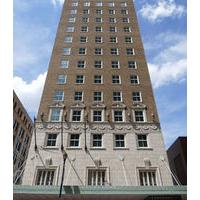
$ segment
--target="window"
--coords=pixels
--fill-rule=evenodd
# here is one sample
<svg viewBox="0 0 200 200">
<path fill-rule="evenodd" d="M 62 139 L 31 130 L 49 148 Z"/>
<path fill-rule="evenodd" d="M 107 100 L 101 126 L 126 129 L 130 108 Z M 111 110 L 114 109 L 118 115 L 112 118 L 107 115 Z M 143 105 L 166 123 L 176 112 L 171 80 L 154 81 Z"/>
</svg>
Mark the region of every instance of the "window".
<svg viewBox="0 0 200 200">
<path fill-rule="evenodd" d="M 90 6 L 90 2 L 84 2 L 84 6 L 90 7 L 88 6 Z"/>
<path fill-rule="evenodd" d="M 70 14 L 77 14 L 77 10 L 72 10 L 71 9 Z"/>
<path fill-rule="evenodd" d="M 128 67 L 134 69 L 136 69 L 136 62 L 134 61 L 128 61 Z"/>
<path fill-rule="evenodd" d="M 88 185 L 95 186 L 104 186 L 106 182 L 106 170 L 104 169 L 88 169 Z"/>
<path fill-rule="evenodd" d="M 67 27 L 66 32 L 74 32 L 74 27 Z"/>
<path fill-rule="evenodd" d="M 124 27 L 124 32 L 131 32 L 131 28 L 129 27 Z"/>
<path fill-rule="evenodd" d="M 50 120 L 52 121 L 56 121 L 54 122 L 59 121 L 60 121 L 60 119 L 61 109 L 59 108 L 52 108 L 51 111 L 51 116 Z"/>
<path fill-rule="evenodd" d="M 16 150 L 19 152 L 21 148 L 21 143 L 18 139 L 16 145 Z"/>
<path fill-rule="evenodd" d="M 117 32 L 117 28 L 115 27 L 110 27 L 110 32 Z"/>
<path fill-rule="evenodd" d="M 79 60 L 77 63 L 77 67 L 80 68 L 85 68 L 85 61 L 83 60 Z"/>
<path fill-rule="evenodd" d="M 78 134 L 70 134 L 70 142 L 69 146 L 72 147 L 79 147 L 79 141 L 80 135 Z"/>
<path fill-rule="evenodd" d="M 76 18 L 68 18 L 68 22 L 73 23 L 75 22 Z"/>
<path fill-rule="evenodd" d="M 74 100 L 77 101 L 82 101 L 83 99 L 83 92 L 81 91 L 76 91 L 74 94 Z"/>
<path fill-rule="evenodd" d="M 71 51 L 71 48 L 63 48 L 63 55 L 70 55 Z"/>
<path fill-rule="evenodd" d="M 17 131 L 16 130 L 18 129 L 19 123 L 15 120 L 14 119 L 13 126 L 13 130 Z"/>
<path fill-rule="evenodd" d="M 117 43 L 117 37 L 113 36 L 110 37 L 110 42 L 113 43 Z"/>
<path fill-rule="evenodd" d="M 53 185 L 55 173 L 55 170 L 53 169 L 38 169 L 37 172 L 36 180 L 35 185 Z"/>
<path fill-rule="evenodd" d="M 72 37 L 70 36 L 66 36 L 64 42 L 67 43 L 72 43 Z"/>
<path fill-rule="evenodd" d="M 128 14 L 128 10 L 122 9 L 121 12 L 121 14 L 125 15 L 123 14 Z"/>
<path fill-rule="evenodd" d="M 135 117 L 135 122 L 144 122 L 145 120 L 144 115 L 144 111 L 142 110 L 136 110 L 134 111 Z"/>
<path fill-rule="evenodd" d="M 120 84 L 121 83 L 120 76 L 118 75 L 113 75 L 112 78 L 112 83 L 115 84 Z"/>
<path fill-rule="evenodd" d="M 47 137 L 46 146 L 56 146 L 56 144 L 57 134 L 53 133 L 48 133 Z"/>
<path fill-rule="evenodd" d="M 127 7 L 127 3 L 125 2 L 123 2 L 119 4 L 121 5 L 119 6 L 123 7 Z"/>
<path fill-rule="evenodd" d="M 103 42 L 103 38 L 100 36 L 96 36 L 95 38 L 95 42 L 98 43 L 102 43 Z"/>
<path fill-rule="evenodd" d="M 138 147 L 148 147 L 147 139 L 147 135 L 145 134 L 138 134 L 137 137 Z"/>
<path fill-rule="evenodd" d="M 68 60 L 61 60 L 60 65 L 61 68 L 68 68 L 69 62 Z"/>
<path fill-rule="evenodd" d="M 103 11 L 99 9 L 97 9 L 96 12 L 96 14 L 103 14 Z"/>
<path fill-rule="evenodd" d="M 102 92 L 98 91 L 97 91 L 93 93 L 93 97 L 94 101 L 102 101 Z"/>
<path fill-rule="evenodd" d="M 127 55 L 135 55 L 134 50 L 133 48 L 127 48 L 126 51 Z"/>
<path fill-rule="evenodd" d="M 130 75 L 130 80 L 131 84 L 139 84 L 139 80 L 137 75 Z"/>
<path fill-rule="evenodd" d="M 125 147 L 125 138 L 124 134 L 116 134 L 115 137 L 115 147 L 120 148 L 121 147 Z"/>
<path fill-rule="evenodd" d="M 101 2 L 96 2 L 96 6 L 99 7 L 103 6 L 103 3 Z"/>
<path fill-rule="evenodd" d="M 115 6 L 114 2 L 109 2 L 108 5 L 110 7 L 114 7 Z"/>
<path fill-rule="evenodd" d="M 72 2 L 72 7 L 77 7 L 78 6 L 78 2 Z"/>
<path fill-rule="evenodd" d="M 57 84 L 65 84 L 66 82 L 66 77 L 67 79 L 66 75 L 58 75 Z"/>
<path fill-rule="evenodd" d="M 102 122 L 102 111 L 100 110 L 94 110 L 93 113 L 93 122 Z"/>
<path fill-rule="evenodd" d="M 84 82 L 84 76 L 82 75 L 77 75 L 76 78 L 76 83 L 79 84 L 83 84 Z"/>
<path fill-rule="evenodd" d="M 110 13 L 111 15 L 115 14 L 115 10 L 110 9 L 109 11 L 109 15 Z"/>
<path fill-rule="evenodd" d="M 81 36 L 80 39 L 81 44 L 82 43 L 86 43 L 87 41 L 87 37 L 85 36 Z"/>
<path fill-rule="evenodd" d="M 125 43 L 132 43 L 133 41 L 132 37 L 126 36 L 125 39 Z"/>
<path fill-rule="evenodd" d="M 92 147 L 102 147 L 102 134 L 92 134 Z"/>
<path fill-rule="evenodd" d="M 28 135 L 27 135 L 24 140 L 24 144 L 28 144 L 30 139 Z"/>
<path fill-rule="evenodd" d="M 83 14 L 89 14 L 89 10 L 88 9 L 84 9 L 83 12 Z"/>
<path fill-rule="evenodd" d="M 116 23 L 116 18 L 109 18 L 109 22 L 112 23 Z"/>
<path fill-rule="evenodd" d="M 79 54 L 82 55 L 86 55 L 86 48 L 79 48 Z"/>
<path fill-rule="evenodd" d="M 118 55 L 118 49 L 116 48 L 111 48 L 111 55 Z"/>
<path fill-rule="evenodd" d="M 54 95 L 54 99 L 53 97 L 54 101 L 63 101 L 64 99 L 64 92 L 62 91 L 55 91 Z"/>
<path fill-rule="evenodd" d="M 75 122 L 80 122 L 81 120 L 81 110 L 73 110 L 72 113 L 72 121 Z"/>
<path fill-rule="evenodd" d="M 122 22 L 125 23 L 129 23 L 129 18 L 122 18 Z"/>
<path fill-rule="evenodd" d="M 120 92 L 113 92 L 113 101 L 122 101 L 122 93 Z"/>
<path fill-rule="evenodd" d="M 19 137 L 22 138 L 23 138 L 25 131 L 22 127 L 21 127 L 19 131 Z"/>
<path fill-rule="evenodd" d="M 103 53 L 103 52 L 102 48 L 95 48 L 95 55 L 102 55 Z"/>
<path fill-rule="evenodd" d="M 102 76 L 100 75 L 95 75 L 94 78 L 94 83 L 97 84 L 102 84 L 103 80 L 102 82 Z"/>
<path fill-rule="evenodd" d="M 114 121 L 117 122 L 123 122 L 123 111 L 121 110 L 114 110 Z"/>
<path fill-rule="evenodd" d="M 102 18 L 98 17 L 99 18 L 95 18 L 95 22 L 98 23 L 102 23 Z"/>
<path fill-rule="evenodd" d="M 103 62 L 99 60 L 97 61 L 95 61 L 94 67 L 98 69 L 101 69 L 103 65 Z"/>
<path fill-rule="evenodd" d="M 133 92 L 132 95 L 132 100 L 135 102 L 141 102 L 142 101 L 141 97 L 141 93 L 139 92 Z"/>
<path fill-rule="evenodd" d="M 156 171 L 154 170 L 139 170 L 139 174 L 140 184 L 142 186 L 155 186 L 157 185 L 156 180 Z"/>
<path fill-rule="evenodd" d="M 82 26 L 81 28 L 81 32 L 88 32 L 88 27 L 86 26 Z"/>
<path fill-rule="evenodd" d="M 102 32 L 102 27 L 97 27 L 95 28 L 96 32 Z"/>
<path fill-rule="evenodd" d="M 85 17 L 83 17 L 82 20 L 82 22 L 87 23 L 89 22 L 89 18 Z"/>
<path fill-rule="evenodd" d="M 112 68 L 117 69 L 120 67 L 119 61 L 112 61 L 111 64 Z"/>
</svg>

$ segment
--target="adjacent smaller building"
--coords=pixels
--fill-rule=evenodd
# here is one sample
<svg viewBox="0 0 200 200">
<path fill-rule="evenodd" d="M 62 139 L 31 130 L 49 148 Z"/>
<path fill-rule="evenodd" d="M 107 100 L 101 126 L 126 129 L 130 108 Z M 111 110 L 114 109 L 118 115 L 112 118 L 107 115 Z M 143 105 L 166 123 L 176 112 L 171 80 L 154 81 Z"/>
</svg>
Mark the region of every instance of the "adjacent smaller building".
<svg viewBox="0 0 200 200">
<path fill-rule="evenodd" d="M 167 151 L 168 158 L 170 167 L 173 172 L 177 177 L 181 185 L 187 185 L 187 137 L 178 137 L 175 142 L 171 145 Z M 176 184 L 175 181 L 174 184 Z"/>
<path fill-rule="evenodd" d="M 13 92 L 13 180 L 14 184 L 21 184 L 22 177 L 29 149 L 33 130 L 33 123 L 27 112 L 22 104 L 14 91 Z"/>
</svg>

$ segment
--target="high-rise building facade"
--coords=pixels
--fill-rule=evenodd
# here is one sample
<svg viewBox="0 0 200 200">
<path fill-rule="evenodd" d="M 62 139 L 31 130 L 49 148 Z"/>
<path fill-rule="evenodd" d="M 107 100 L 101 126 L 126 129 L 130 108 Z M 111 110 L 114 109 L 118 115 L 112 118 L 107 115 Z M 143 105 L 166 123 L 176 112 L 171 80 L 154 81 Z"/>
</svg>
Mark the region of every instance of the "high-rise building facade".
<svg viewBox="0 0 200 200">
<path fill-rule="evenodd" d="M 154 98 L 147 65 L 138 25 L 137 19 L 132 0 L 66 0 L 64 5 L 57 33 L 37 118 L 35 134 L 33 138 L 23 180 L 23 185 L 59 185 L 62 177 L 63 152 L 67 153 L 64 178 L 64 185 L 99 185 L 104 186 L 108 185 L 115 186 L 161 186 L 172 185 L 171 175 L 162 160 L 167 162 L 167 158 Z"/>
</svg>

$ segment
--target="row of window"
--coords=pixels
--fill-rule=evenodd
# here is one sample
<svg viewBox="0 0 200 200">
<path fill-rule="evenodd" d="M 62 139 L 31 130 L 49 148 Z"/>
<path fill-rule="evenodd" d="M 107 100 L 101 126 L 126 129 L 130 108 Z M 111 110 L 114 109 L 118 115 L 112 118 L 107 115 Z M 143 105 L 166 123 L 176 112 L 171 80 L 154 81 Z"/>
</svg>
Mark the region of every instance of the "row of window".
<svg viewBox="0 0 200 200">
<path fill-rule="evenodd" d="M 103 1 L 99 1 L 95 3 L 95 6 L 98 7 L 106 6 L 111 7 L 115 7 L 116 2 L 111 2 L 113 1 L 106 3 L 101 2 Z M 87 2 L 83 2 L 83 6 L 86 7 L 90 7 L 91 3 L 90 1 L 85 1 Z M 77 0 L 76 2 L 72 2 L 71 6 L 73 7 L 77 7 L 79 3 L 78 2 Z M 127 3 L 125 2 L 121 2 L 120 5 L 120 7 L 127 7 Z"/>
<path fill-rule="evenodd" d="M 66 36 L 64 40 L 64 44 L 65 43 L 69 44 L 72 43 L 73 39 L 73 37 L 71 36 Z M 95 43 L 99 44 L 103 43 L 103 37 L 101 36 L 96 36 L 95 39 Z M 130 36 L 125 36 L 124 38 L 124 42 L 127 43 L 133 43 L 133 38 Z M 118 43 L 118 37 L 114 36 L 110 36 L 109 41 L 111 43 Z M 88 41 L 88 37 L 84 36 L 80 36 L 80 43 L 87 43 Z"/>
<path fill-rule="evenodd" d="M 103 68 L 104 64 L 102 60 L 95 60 L 94 63 L 94 68 L 100 69 Z M 119 69 L 120 67 L 120 61 L 118 60 L 112 60 L 110 64 L 113 69 Z M 84 60 L 79 60 L 78 62 L 77 60 L 77 65 L 75 65 L 79 68 L 85 68 L 86 66 L 86 61 Z M 69 66 L 69 60 L 61 60 L 60 65 L 61 68 L 68 68 Z M 127 66 L 128 64 L 128 68 L 132 69 L 136 69 L 137 66 L 135 61 L 128 61 Z"/>
<path fill-rule="evenodd" d="M 106 114 L 104 109 L 93 109 L 91 113 L 91 118 L 93 122 L 104 122 L 106 121 L 105 114 Z M 123 109 L 113 109 L 112 112 L 112 121 L 115 122 L 126 122 L 125 114 L 125 110 Z M 82 122 L 84 121 L 83 117 L 84 115 L 83 109 L 72 109 L 70 115 L 70 121 L 73 122 Z M 133 111 L 133 121 L 136 122 L 145 122 L 147 121 L 146 116 L 146 111 L 143 109 L 138 109 Z M 50 111 L 50 118 L 49 120 L 53 122 L 57 122 L 61 121 L 61 109 L 59 108 L 52 108 Z"/>
<path fill-rule="evenodd" d="M 66 84 L 67 82 L 67 76 L 65 75 L 58 75 L 57 82 L 57 84 Z M 103 84 L 103 76 L 101 75 L 94 75 L 93 83 L 96 84 Z M 139 79 L 137 75 L 133 74 L 134 75 L 130 75 L 130 83 L 135 85 L 138 84 L 139 84 Z M 121 84 L 121 76 L 119 75 L 112 75 L 112 83 L 115 84 Z M 85 80 L 85 76 L 81 75 L 77 75 L 76 78 L 76 79 L 75 83 L 78 84 L 84 84 Z"/>
<path fill-rule="evenodd" d="M 102 148 L 106 147 L 104 145 L 103 139 L 104 141 L 104 134 L 98 133 L 99 134 L 94 133 L 96 134 L 91 134 L 91 142 L 90 147 L 93 148 Z M 127 148 L 126 141 L 126 135 L 124 134 L 114 134 L 114 138 L 113 136 L 114 142 L 114 148 Z M 58 146 L 57 143 L 58 133 L 48 133 L 46 136 L 45 142 L 45 146 L 47 147 L 51 147 Z M 70 135 L 69 133 L 68 147 L 75 147 L 80 148 L 80 134 L 71 133 Z M 149 148 L 149 145 L 148 138 L 147 134 L 138 134 L 137 137 L 137 148 Z"/>
<path fill-rule="evenodd" d="M 113 32 L 112 33 L 116 32 L 120 32 L 120 30 L 118 30 L 116 26 L 113 26 L 109 27 L 109 32 Z M 66 32 L 71 32 L 69 33 L 74 32 L 75 32 L 75 27 L 73 26 L 69 26 L 66 28 Z M 88 26 L 81 26 L 80 28 L 80 32 L 88 32 L 89 30 Z M 100 26 L 96 26 L 94 30 L 96 32 L 103 32 L 103 28 Z M 125 26 L 127 27 L 123 27 L 123 31 L 126 32 L 131 32 L 131 30 L 132 32 L 131 27 Z"/>
<path fill-rule="evenodd" d="M 95 48 L 94 50 L 94 54 L 97 55 L 103 55 L 103 48 Z M 78 50 L 78 54 L 81 55 L 86 55 L 87 53 L 87 48 L 79 48 Z M 119 55 L 119 49 L 117 48 L 111 48 L 110 50 L 110 54 L 113 55 Z M 133 48 L 126 48 L 126 55 L 135 55 L 135 52 Z M 63 55 L 71 55 L 71 48 L 65 48 L 67 47 L 63 48 Z"/>
</svg>

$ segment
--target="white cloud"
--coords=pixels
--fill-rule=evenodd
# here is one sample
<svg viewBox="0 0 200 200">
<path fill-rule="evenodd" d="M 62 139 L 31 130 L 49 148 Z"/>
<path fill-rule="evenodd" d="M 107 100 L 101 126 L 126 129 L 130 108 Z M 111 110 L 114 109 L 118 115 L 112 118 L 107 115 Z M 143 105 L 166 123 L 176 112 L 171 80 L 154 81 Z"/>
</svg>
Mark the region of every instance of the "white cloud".
<svg viewBox="0 0 200 200">
<path fill-rule="evenodd" d="M 14 88 L 15 91 L 18 96 L 26 109 L 27 109 L 28 112 L 32 112 L 34 113 L 38 111 L 39 105 L 40 100 L 43 89 L 44 84 L 46 77 L 47 72 L 44 73 L 39 75 L 36 79 L 29 83 L 28 83 L 21 78 L 22 77 L 15 76 L 13 80 Z"/>
<path fill-rule="evenodd" d="M 51 2 L 55 7 L 57 4 L 62 5 L 63 4 L 65 0 L 51 0 Z"/>
<path fill-rule="evenodd" d="M 156 4 L 151 4 L 147 3 L 142 7 L 140 11 L 139 11 L 142 16 L 151 22 L 158 22 L 164 19 L 164 18 L 171 17 L 180 17 L 187 12 L 184 6 L 182 5 L 177 5 L 174 0 L 160 0 L 155 3 Z"/>
</svg>

